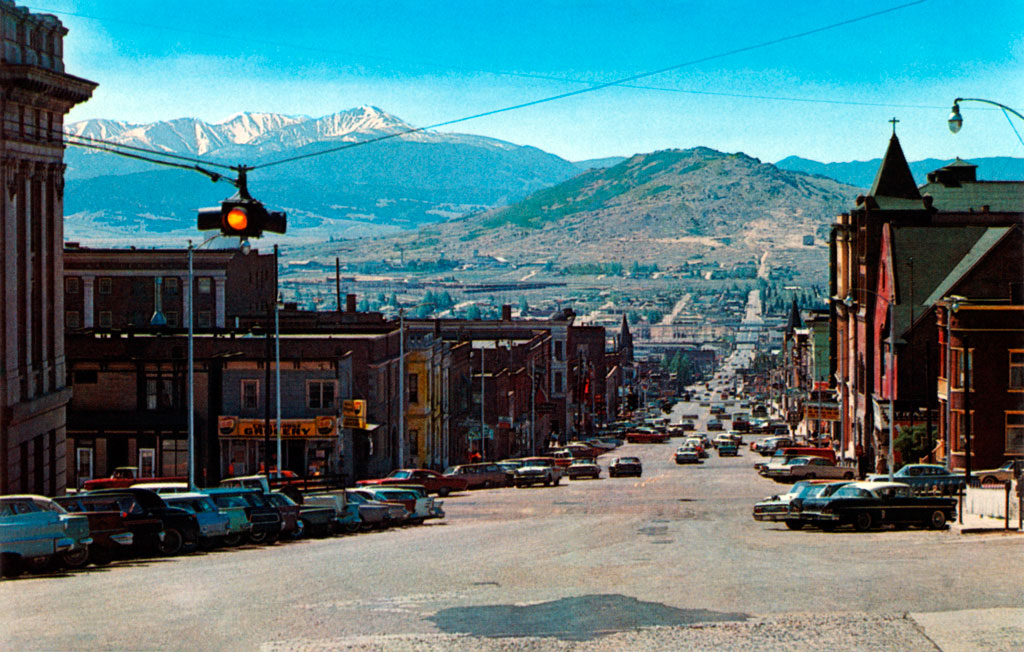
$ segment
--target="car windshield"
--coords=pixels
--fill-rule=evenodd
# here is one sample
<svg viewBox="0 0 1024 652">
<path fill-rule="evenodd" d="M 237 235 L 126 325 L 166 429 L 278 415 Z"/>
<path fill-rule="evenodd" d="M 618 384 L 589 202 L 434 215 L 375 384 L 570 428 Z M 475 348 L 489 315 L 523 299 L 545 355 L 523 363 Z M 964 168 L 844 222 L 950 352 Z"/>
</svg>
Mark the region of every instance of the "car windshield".
<svg viewBox="0 0 1024 652">
<path fill-rule="evenodd" d="M 244 508 L 249 506 L 249 503 L 240 495 L 219 495 L 213 497 L 215 504 L 223 508 Z"/>
<path fill-rule="evenodd" d="M 639 463 L 639 459 L 635 457 L 626 457 L 619 459 L 620 463 Z"/>
<path fill-rule="evenodd" d="M 347 499 L 351 502 L 357 504 L 362 504 L 367 502 L 367 498 L 361 494 L 354 492 L 346 492 Z"/>
<path fill-rule="evenodd" d="M 452 475 L 456 473 L 458 469 L 458 467 L 449 467 L 444 470 L 443 474 L 446 475 Z"/>
<path fill-rule="evenodd" d="M 405 470 L 397 470 L 390 473 L 387 477 L 392 478 L 403 479 L 407 479 L 412 477 L 412 472 Z"/>
</svg>

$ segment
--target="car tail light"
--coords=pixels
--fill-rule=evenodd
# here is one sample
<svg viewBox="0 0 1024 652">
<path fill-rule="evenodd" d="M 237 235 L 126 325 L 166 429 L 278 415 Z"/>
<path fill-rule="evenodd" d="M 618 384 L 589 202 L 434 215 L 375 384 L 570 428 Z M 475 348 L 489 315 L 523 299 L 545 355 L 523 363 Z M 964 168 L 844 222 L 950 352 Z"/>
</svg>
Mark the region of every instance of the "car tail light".
<svg viewBox="0 0 1024 652">
<path fill-rule="evenodd" d="M 126 519 L 128 516 L 127 512 L 122 511 L 121 513 L 121 517 L 122 519 Z"/>
</svg>

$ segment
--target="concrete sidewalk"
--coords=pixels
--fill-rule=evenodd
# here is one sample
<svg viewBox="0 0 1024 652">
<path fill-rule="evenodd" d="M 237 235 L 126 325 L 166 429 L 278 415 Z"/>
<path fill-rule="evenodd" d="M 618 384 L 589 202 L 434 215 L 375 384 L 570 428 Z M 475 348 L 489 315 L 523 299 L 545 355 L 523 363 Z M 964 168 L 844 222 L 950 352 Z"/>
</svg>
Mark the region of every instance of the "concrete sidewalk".
<svg viewBox="0 0 1024 652">
<path fill-rule="evenodd" d="M 1016 518 L 1011 518 L 1009 522 L 1009 530 L 1005 529 L 1005 522 L 1003 518 L 990 517 L 973 514 L 964 514 L 962 524 L 955 519 L 950 525 L 952 531 L 962 534 L 982 534 L 1008 532 L 1006 533 L 1020 534 L 1018 527 L 1018 522 Z"/>
</svg>

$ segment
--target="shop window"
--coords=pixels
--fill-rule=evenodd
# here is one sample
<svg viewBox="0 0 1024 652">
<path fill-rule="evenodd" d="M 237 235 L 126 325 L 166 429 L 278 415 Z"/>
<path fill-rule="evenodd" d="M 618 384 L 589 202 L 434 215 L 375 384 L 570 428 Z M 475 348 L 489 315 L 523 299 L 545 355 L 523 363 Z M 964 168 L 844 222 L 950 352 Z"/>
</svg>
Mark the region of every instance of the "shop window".
<svg viewBox="0 0 1024 652">
<path fill-rule="evenodd" d="M 1011 390 L 1024 391 L 1024 351 L 1020 350 L 1013 350 L 1009 352 L 1009 381 L 1008 388 Z"/>
<path fill-rule="evenodd" d="M 1007 412 L 1005 417 L 1006 421 L 1005 438 L 1005 455 L 1024 455 L 1024 412 Z"/>
<path fill-rule="evenodd" d="M 241 382 L 241 402 L 243 410 L 256 410 L 259 406 L 259 381 L 255 379 L 243 379 Z"/>
<path fill-rule="evenodd" d="M 188 439 L 163 439 L 161 442 L 161 475 L 166 476 L 186 476 L 188 473 L 187 465 L 188 459 Z"/>
<path fill-rule="evenodd" d="M 307 407 L 310 409 L 330 409 L 335 407 L 336 381 L 319 381 L 315 380 L 307 382 Z"/>
</svg>

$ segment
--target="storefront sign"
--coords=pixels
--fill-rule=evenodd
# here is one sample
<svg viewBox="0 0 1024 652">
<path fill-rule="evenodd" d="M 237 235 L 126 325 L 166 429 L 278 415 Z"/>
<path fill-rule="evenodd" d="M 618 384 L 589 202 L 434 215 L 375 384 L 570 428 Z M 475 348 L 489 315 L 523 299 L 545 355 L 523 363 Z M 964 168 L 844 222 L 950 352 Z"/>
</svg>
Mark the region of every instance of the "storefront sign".
<svg viewBox="0 0 1024 652">
<path fill-rule="evenodd" d="M 337 430 L 337 418 L 333 416 L 319 416 L 312 419 L 281 419 L 281 437 L 294 439 L 335 437 Z M 221 437 L 247 438 L 262 438 L 266 436 L 277 437 L 276 419 L 270 420 L 270 428 L 268 434 L 265 420 L 240 418 L 232 416 L 220 416 L 219 420 L 218 431 Z"/>
<path fill-rule="evenodd" d="M 342 404 L 342 427 L 353 429 L 366 429 L 366 401 L 361 399 L 355 399 L 351 400 L 344 400 Z"/>
</svg>

